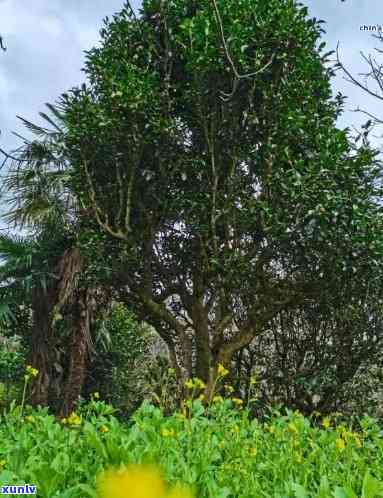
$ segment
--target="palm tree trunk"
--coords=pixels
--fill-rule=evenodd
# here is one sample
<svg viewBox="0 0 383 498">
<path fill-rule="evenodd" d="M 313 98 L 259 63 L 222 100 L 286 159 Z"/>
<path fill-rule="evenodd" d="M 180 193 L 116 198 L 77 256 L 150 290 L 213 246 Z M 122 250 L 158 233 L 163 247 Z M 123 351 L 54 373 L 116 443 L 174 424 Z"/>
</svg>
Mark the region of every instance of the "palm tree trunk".
<svg viewBox="0 0 383 498">
<path fill-rule="evenodd" d="M 38 375 L 33 382 L 31 396 L 31 404 L 35 406 L 39 405 L 47 407 L 49 399 L 49 392 L 52 370 L 52 338 L 51 315 L 53 304 L 52 290 L 48 290 L 45 294 L 41 288 L 36 288 L 33 292 L 32 300 L 33 314 L 33 326 L 31 336 L 31 346 L 28 363 L 38 370 Z"/>
<path fill-rule="evenodd" d="M 89 297 L 89 290 L 83 289 L 78 292 L 78 296 L 74 312 L 74 327 L 72 335 L 70 350 L 69 370 L 64 392 L 64 398 L 60 416 L 66 417 L 73 411 L 82 391 L 86 374 L 89 353 L 90 337 L 90 312 L 88 299 Z"/>
</svg>

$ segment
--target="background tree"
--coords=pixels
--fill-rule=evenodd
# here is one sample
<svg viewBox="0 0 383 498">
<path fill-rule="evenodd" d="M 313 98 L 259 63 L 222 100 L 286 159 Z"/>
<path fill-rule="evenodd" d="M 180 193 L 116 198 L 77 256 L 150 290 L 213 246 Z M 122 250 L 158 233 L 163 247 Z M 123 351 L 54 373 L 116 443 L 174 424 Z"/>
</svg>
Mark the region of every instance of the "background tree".
<svg viewBox="0 0 383 498">
<path fill-rule="evenodd" d="M 68 165 L 63 144 L 63 119 L 59 108 L 48 104 L 49 114 L 40 113 L 51 129 L 43 128 L 21 118 L 26 127 L 36 136 L 33 140 L 23 139 L 25 144 L 9 156 L 12 162 L 4 183 L 12 207 L 4 219 L 19 228 L 27 228 L 35 234 L 35 242 L 22 253 L 31 269 L 38 273 L 38 269 L 45 268 L 50 280 L 42 285 L 32 276 L 25 274 L 25 267 L 21 268 L 22 277 L 27 278 L 30 285 L 31 294 L 25 294 L 24 299 L 30 296 L 34 319 L 30 340 L 30 353 L 29 362 L 40 371 L 33 387 L 32 403 L 44 405 L 50 403 L 65 414 L 71 411 L 82 390 L 88 358 L 91 351 L 91 329 L 95 314 L 104 304 L 99 288 L 84 281 L 80 282 L 80 273 L 84 272 L 85 263 L 78 246 L 77 205 L 68 183 Z M 19 248 L 23 251 L 23 246 L 12 244 L 12 238 L 3 237 L 2 243 L 3 255 L 11 257 L 8 267 L 3 267 L 2 279 L 13 278 L 17 275 L 19 261 L 15 259 Z M 55 330 L 64 315 L 66 319 L 64 324 L 70 332 L 66 347 L 69 351 L 63 352 L 63 340 L 66 331 L 61 330 L 61 345 Z"/>
<path fill-rule="evenodd" d="M 89 82 L 62 97 L 67 127 L 65 144 L 73 167 L 72 186 L 81 204 L 90 209 L 100 228 L 119 245 L 116 283 L 120 283 L 122 296 L 132 305 L 138 316 L 153 325 L 167 344 L 179 377 L 197 375 L 212 385 L 218 362 L 229 364 L 234 353 L 249 344 L 284 310 L 319 301 L 350 272 L 360 276 L 362 268 L 374 267 L 382 254 L 381 209 L 376 199 L 381 193 L 375 182 L 379 172 L 376 154 L 367 144 L 355 149 L 345 131 L 336 129 L 336 119 L 341 111 L 343 98 L 331 99 L 330 79 L 334 71 L 325 68 L 320 24 L 307 17 L 307 9 L 287 1 L 255 1 L 227 2 L 214 0 L 165 2 L 145 1 L 139 19 L 128 8 L 104 24 L 101 47 L 89 51 L 85 71 Z"/>
</svg>

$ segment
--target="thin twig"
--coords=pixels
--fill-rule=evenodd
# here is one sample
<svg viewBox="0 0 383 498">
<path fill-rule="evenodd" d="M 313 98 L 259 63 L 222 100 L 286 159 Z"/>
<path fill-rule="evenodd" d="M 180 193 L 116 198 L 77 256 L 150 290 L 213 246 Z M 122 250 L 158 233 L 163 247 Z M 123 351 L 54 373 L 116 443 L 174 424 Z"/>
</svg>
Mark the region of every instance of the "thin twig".
<svg viewBox="0 0 383 498">
<path fill-rule="evenodd" d="M 348 80 L 365 91 L 372 96 L 373 96 L 379 99 L 379 100 L 383 100 L 383 96 L 378 94 L 374 92 L 364 85 L 363 85 L 357 80 L 351 74 L 340 61 L 339 56 L 339 42 L 338 42 L 336 51 L 337 55 L 337 61 L 339 66 L 351 80 Z"/>
<path fill-rule="evenodd" d="M 222 100 L 227 101 L 231 99 L 234 95 L 237 89 L 240 80 L 250 78 L 255 76 L 261 73 L 267 69 L 272 63 L 275 57 L 275 53 L 273 53 L 270 59 L 263 67 L 258 70 L 254 72 L 240 75 L 238 71 L 230 54 L 225 37 L 222 19 L 218 7 L 216 0 L 212 0 L 216 17 L 219 27 L 222 42 L 226 57 L 233 71 L 235 78 L 232 91 L 228 94 L 221 92 L 224 97 Z"/>
</svg>

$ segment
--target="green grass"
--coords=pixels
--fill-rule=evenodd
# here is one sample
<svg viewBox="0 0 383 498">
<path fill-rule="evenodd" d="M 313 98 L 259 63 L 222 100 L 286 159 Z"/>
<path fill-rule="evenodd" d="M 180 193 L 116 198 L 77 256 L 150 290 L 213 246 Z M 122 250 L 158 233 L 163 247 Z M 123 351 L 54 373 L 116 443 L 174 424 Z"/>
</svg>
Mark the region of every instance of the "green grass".
<svg viewBox="0 0 383 498">
<path fill-rule="evenodd" d="M 93 400 L 79 410 L 80 419 L 70 418 L 79 425 L 62 424 L 45 410 L 33 411 L 28 407 L 21 420 L 19 407 L 15 407 L 2 418 L 0 426 L 0 461 L 4 460 L 0 474 L 0 484 L 20 484 L 24 482 L 38 485 L 38 496 L 46 498 L 82 498 L 95 496 L 95 480 L 98 473 L 107 467 L 133 463 L 160 463 L 169 485 L 180 481 L 195 488 L 197 498 L 258 498 L 262 497 L 285 498 L 350 498 L 359 497 L 366 498 L 383 497 L 383 441 L 381 430 L 375 421 L 366 417 L 359 421 L 360 431 L 352 430 L 344 424 L 336 425 L 336 419 L 330 419 L 331 425 L 327 428 L 288 410 L 286 416 L 275 410 L 265 422 L 250 420 L 246 411 L 235 408 L 230 400 L 213 404 L 208 410 L 199 401 L 189 402 L 191 415 L 179 413 L 166 417 L 160 409 L 144 402 L 129 424 L 121 423 L 113 416 L 111 407 L 97 400 Z"/>
</svg>

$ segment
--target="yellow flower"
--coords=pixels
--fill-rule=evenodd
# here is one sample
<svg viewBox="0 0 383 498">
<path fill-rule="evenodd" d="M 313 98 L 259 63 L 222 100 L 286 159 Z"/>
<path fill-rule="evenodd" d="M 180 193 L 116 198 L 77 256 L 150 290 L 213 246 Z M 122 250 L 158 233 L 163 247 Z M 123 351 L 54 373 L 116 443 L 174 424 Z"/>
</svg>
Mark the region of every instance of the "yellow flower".
<svg viewBox="0 0 383 498">
<path fill-rule="evenodd" d="M 29 415 L 25 417 L 25 419 L 27 422 L 31 422 L 31 423 L 35 421 L 35 417 L 34 419 L 33 415 Z"/>
<path fill-rule="evenodd" d="M 213 402 L 216 403 L 223 402 L 223 400 L 222 396 L 218 395 L 217 395 L 213 397 Z"/>
<path fill-rule="evenodd" d="M 109 428 L 107 426 L 103 425 L 100 427 L 100 432 L 105 433 L 109 432 Z"/>
<path fill-rule="evenodd" d="M 73 413 L 68 417 L 67 422 L 70 425 L 77 426 L 81 424 L 81 418 L 75 412 L 71 412 Z"/>
<path fill-rule="evenodd" d="M 189 389 L 193 389 L 195 387 L 193 382 L 190 378 L 189 380 L 185 381 L 185 384 L 184 385 Z"/>
<path fill-rule="evenodd" d="M 203 393 L 199 395 L 199 398 L 202 402 L 205 398 L 205 395 Z"/>
<path fill-rule="evenodd" d="M 275 427 L 272 425 L 268 427 L 269 432 L 272 434 L 276 433 L 275 432 Z"/>
<path fill-rule="evenodd" d="M 234 391 L 234 387 L 230 385 L 226 384 L 225 383 L 224 388 L 227 393 L 233 393 Z"/>
<path fill-rule="evenodd" d="M 130 465 L 124 470 L 120 471 L 113 469 L 107 471 L 99 476 L 97 483 L 100 498 L 193 498 L 194 496 L 190 489 L 179 485 L 174 486 L 167 493 L 165 484 L 160 472 L 155 468 L 151 466 L 135 465 Z"/>
<path fill-rule="evenodd" d="M 237 433 L 239 432 L 239 428 L 238 425 L 234 425 L 232 429 L 232 432 Z"/>
<path fill-rule="evenodd" d="M 93 395 L 94 399 L 99 399 L 100 398 L 100 394 L 97 392 L 96 391 Z"/>
<path fill-rule="evenodd" d="M 26 368 L 26 372 L 27 376 L 31 377 L 35 377 L 37 376 L 39 372 L 38 369 L 34 368 L 30 365 L 27 365 Z"/>
<path fill-rule="evenodd" d="M 255 375 L 251 377 L 250 381 L 250 385 L 252 386 L 257 384 L 257 379 Z"/>
<path fill-rule="evenodd" d="M 354 434 L 354 440 L 357 447 L 357 448 L 361 448 L 362 447 L 362 443 L 359 437 L 357 436 L 359 435 Z"/>
<path fill-rule="evenodd" d="M 7 463 L 5 459 L 1 459 L 3 460 L 0 460 L 0 469 L 5 467 L 6 463 Z"/>
<path fill-rule="evenodd" d="M 223 377 L 228 375 L 229 374 L 229 370 L 227 370 L 221 363 L 219 364 L 218 365 L 218 376 Z"/>
<path fill-rule="evenodd" d="M 336 448 L 341 451 L 343 451 L 345 448 L 345 441 L 343 439 L 339 438 L 337 438 L 335 444 L 336 444 Z"/>
<path fill-rule="evenodd" d="M 328 417 L 325 417 L 322 422 L 322 426 L 326 429 L 328 429 L 330 427 L 331 423 Z"/>
<path fill-rule="evenodd" d="M 175 432 L 173 428 L 169 429 L 164 428 L 162 429 L 161 430 L 161 435 L 164 437 L 173 437 L 175 434 Z"/>
<path fill-rule="evenodd" d="M 232 402 L 236 405 L 239 406 L 243 405 L 243 400 L 239 398 L 232 398 Z"/>
<path fill-rule="evenodd" d="M 65 425 L 66 423 L 67 425 L 68 420 L 67 422 L 67 417 L 66 419 L 65 417 L 61 419 L 61 423 Z"/>
<path fill-rule="evenodd" d="M 249 452 L 250 456 L 255 457 L 257 453 L 257 448 L 251 447 L 253 448 L 250 448 Z"/>
<path fill-rule="evenodd" d="M 302 463 L 303 459 L 301 454 L 297 453 L 295 453 L 295 459 L 297 463 Z"/>
<path fill-rule="evenodd" d="M 148 466 L 130 465 L 124 471 L 109 470 L 102 474 L 98 480 L 98 489 L 99 493 L 102 498 L 165 498 L 165 484 L 160 473 L 157 469 Z"/>
<path fill-rule="evenodd" d="M 204 389 L 206 388 L 206 384 L 200 379 L 199 378 L 195 378 L 194 381 L 194 386 L 200 389 Z"/>
<path fill-rule="evenodd" d="M 288 425 L 288 431 L 294 434 L 298 434 L 299 432 L 299 431 L 295 425 L 296 424 L 290 423 Z"/>
</svg>

